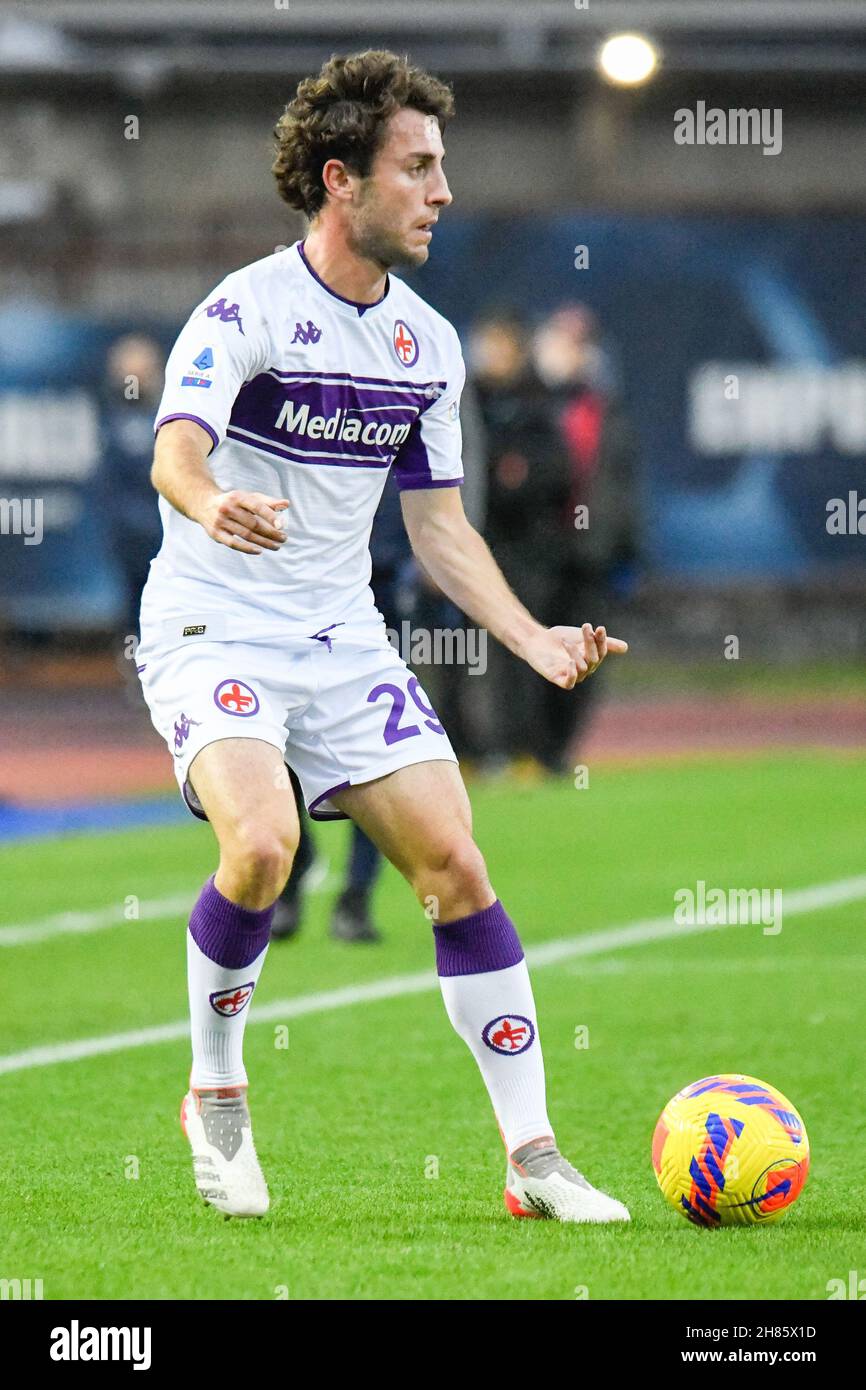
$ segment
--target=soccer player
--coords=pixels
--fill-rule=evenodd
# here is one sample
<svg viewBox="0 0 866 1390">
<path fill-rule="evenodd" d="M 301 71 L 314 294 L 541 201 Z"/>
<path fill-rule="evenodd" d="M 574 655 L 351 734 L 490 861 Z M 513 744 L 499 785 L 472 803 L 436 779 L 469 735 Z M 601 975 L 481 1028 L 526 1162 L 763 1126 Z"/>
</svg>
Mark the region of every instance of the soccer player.
<svg viewBox="0 0 866 1390">
<path fill-rule="evenodd" d="M 240 1217 L 263 1215 L 270 1200 L 252 1139 L 242 1044 L 249 1004 L 265 960 L 273 905 L 289 873 L 299 828 L 285 764 L 297 771 L 311 816 L 355 820 L 406 878 L 433 921 L 437 969 L 447 1015 L 480 1066 L 507 1152 L 506 1206 L 513 1215 L 585 1222 L 628 1220 L 626 1207 L 592 1187 L 559 1152 L 548 1115 L 536 1009 L 518 934 L 491 884 L 472 832 L 469 802 L 449 740 L 421 686 L 389 642 L 369 586 L 368 532 L 389 468 L 395 472 L 407 534 L 419 563 L 452 601 L 547 680 L 570 689 L 626 644 L 591 626 L 544 628 L 520 603 L 462 510 L 459 404 L 465 371 L 456 330 L 390 270 L 425 263 L 435 223 L 451 199 L 443 168 L 442 132 L 453 110 L 450 88 L 391 52 L 370 51 L 332 59 L 302 83 L 278 124 L 274 173 L 281 198 L 311 219 L 306 239 L 229 275 L 193 313 L 169 356 L 151 477 L 158 492 L 165 535 L 143 595 L 139 671 L 153 721 L 169 744 L 181 790 L 192 813 L 209 820 L 219 843 L 219 864 L 192 910 L 187 938 L 193 1067 L 182 1113 L 200 1195 L 220 1211 Z"/>
</svg>

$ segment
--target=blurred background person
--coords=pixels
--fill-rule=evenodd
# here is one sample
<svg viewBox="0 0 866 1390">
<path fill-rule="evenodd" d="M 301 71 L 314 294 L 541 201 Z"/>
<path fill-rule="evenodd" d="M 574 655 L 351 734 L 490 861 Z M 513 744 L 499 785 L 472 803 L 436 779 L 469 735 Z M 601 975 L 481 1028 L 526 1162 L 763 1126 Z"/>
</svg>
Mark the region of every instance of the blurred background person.
<svg viewBox="0 0 866 1390">
<path fill-rule="evenodd" d="M 134 651 L 127 639 L 138 636 L 140 599 L 151 561 L 161 546 L 162 530 L 157 497 L 149 478 L 153 455 L 153 422 L 164 384 L 165 355 L 158 342 L 145 334 L 134 333 L 119 337 L 109 348 L 101 394 L 101 469 L 103 477 L 102 497 L 112 556 L 123 588 L 118 616 L 121 636 L 118 659 L 121 672 L 134 684 L 137 699 L 141 699 L 135 674 Z"/>
<path fill-rule="evenodd" d="M 611 621 L 612 599 L 630 592 L 638 552 L 637 445 L 615 385 L 612 365 L 602 345 L 597 318 L 587 306 L 573 303 L 557 310 L 540 323 L 533 334 L 532 357 L 536 372 L 544 386 L 568 457 L 569 495 L 560 515 L 562 538 L 556 577 L 547 593 L 547 621 L 565 623 Z M 541 715 L 537 757 L 550 770 L 569 770 L 605 685 L 603 671 L 600 683 L 584 682 L 569 693 L 553 687 L 538 692 Z"/>
<path fill-rule="evenodd" d="M 474 324 L 469 341 L 469 362 L 487 438 L 487 502 L 484 535 L 507 580 L 529 610 L 543 623 L 571 621 L 565 616 L 549 617 L 570 541 L 563 520 L 572 486 L 568 453 L 558 422 L 557 406 L 532 362 L 530 329 L 525 319 L 510 308 L 491 308 Z M 532 756 L 542 763 L 547 755 L 544 738 L 539 738 L 539 690 L 529 668 L 498 643 L 488 643 L 488 738 L 486 766 L 494 771 L 511 760 Z"/>
</svg>

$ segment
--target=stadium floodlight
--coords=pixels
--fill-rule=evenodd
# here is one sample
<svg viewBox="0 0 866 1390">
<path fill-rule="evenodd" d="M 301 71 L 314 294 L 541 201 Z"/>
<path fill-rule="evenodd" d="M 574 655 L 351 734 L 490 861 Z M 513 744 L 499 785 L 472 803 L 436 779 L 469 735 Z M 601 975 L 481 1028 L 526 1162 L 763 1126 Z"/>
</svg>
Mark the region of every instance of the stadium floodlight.
<svg viewBox="0 0 866 1390">
<path fill-rule="evenodd" d="M 599 69 L 606 79 L 615 84 L 625 86 L 637 85 L 649 79 L 658 66 L 659 56 L 656 47 L 648 38 L 636 33 L 624 33 L 612 36 L 606 40 L 599 51 L 598 60 Z"/>
</svg>

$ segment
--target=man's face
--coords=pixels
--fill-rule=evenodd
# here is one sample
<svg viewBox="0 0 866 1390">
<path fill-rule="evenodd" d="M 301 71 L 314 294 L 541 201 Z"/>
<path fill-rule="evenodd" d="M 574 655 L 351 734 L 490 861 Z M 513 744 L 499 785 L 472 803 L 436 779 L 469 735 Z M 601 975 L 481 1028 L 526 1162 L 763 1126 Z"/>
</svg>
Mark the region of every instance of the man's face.
<svg viewBox="0 0 866 1390">
<path fill-rule="evenodd" d="M 349 207 L 350 241 L 356 253 L 386 269 L 396 265 L 419 266 L 427 261 L 433 225 L 442 209 L 452 201 L 442 167 L 444 151 L 437 119 L 412 108 L 402 108 L 389 120 L 382 146 L 375 157 L 368 178 L 357 181 L 358 195 Z"/>
</svg>

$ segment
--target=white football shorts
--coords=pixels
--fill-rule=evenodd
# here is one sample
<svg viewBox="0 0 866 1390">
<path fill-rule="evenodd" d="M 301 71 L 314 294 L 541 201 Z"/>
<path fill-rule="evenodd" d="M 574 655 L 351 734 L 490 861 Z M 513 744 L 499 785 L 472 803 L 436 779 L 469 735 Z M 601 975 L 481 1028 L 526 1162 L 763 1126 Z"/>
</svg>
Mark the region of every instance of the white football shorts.
<svg viewBox="0 0 866 1390">
<path fill-rule="evenodd" d="M 370 781 L 407 765 L 436 760 L 457 761 L 452 745 L 417 679 L 387 639 L 384 624 L 375 628 L 338 624 L 309 637 L 291 637 L 276 645 L 272 641 L 211 641 L 196 637 L 187 644 L 161 652 L 139 650 L 139 676 L 154 726 L 167 742 L 183 798 L 194 815 L 207 819 L 187 775 L 196 755 L 210 743 L 231 738 L 254 738 L 273 745 L 299 777 L 309 815 L 318 820 L 346 819 L 329 799 L 336 791 Z"/>
</svg>

